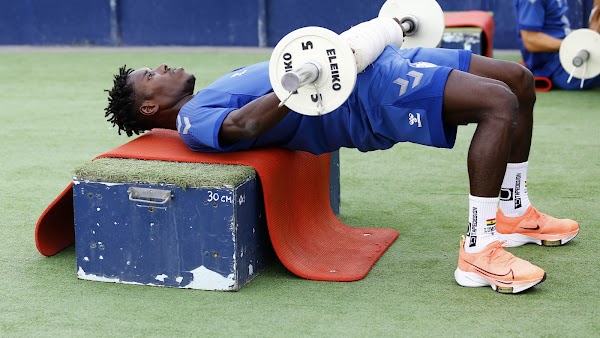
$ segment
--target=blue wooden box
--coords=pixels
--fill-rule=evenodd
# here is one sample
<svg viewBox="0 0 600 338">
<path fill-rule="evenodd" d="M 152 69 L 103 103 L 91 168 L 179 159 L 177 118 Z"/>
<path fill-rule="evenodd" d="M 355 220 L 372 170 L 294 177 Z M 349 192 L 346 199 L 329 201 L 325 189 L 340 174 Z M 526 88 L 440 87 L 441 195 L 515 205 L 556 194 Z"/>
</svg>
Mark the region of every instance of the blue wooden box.
<svg viewBox="0 0 600 338">
<path fill-rule="evenodd" d="M 195 186 L 160 181 L 160 177 L 145 176 L 144 168 L 136 168 L 137 163 L 158 165 L 160 171 L 167 171 L 176 175 L 183 171 L 181 165 L 204 166 L 210 169 L 212 165 L 115 159 L 99 159 L 77 170 L 73 181 L 77 274 L 80 279 L 110 282 L 208 290 L 237 291 L 255 277 L 265 268 L 272 255 L 265 219 L 262 195 L 259 182 L 252 168 L 241 166 L 228 166 L 248 171 L 235 174 L 233 180 L 224 178 L 222 172 L 216 176 L 221 183 Z M 128 182 L 114 172 L 121 170 L 132 170 L 137 170 L 137 178 Z M 91 168 L 92 175 L 86 173 Z"/>
</svg>

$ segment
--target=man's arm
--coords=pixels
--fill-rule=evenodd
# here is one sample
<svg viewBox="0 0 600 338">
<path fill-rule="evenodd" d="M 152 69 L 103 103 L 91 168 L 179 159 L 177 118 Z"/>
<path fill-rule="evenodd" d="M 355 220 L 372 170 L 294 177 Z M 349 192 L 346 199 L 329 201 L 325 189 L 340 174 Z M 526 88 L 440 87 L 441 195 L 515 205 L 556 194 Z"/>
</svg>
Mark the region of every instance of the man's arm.
<svg viewBox="0 0 600 338">
<path fill-rule="evenodd" d="M 223 122 L 219 132 L 219 142 L 223 145 L 231 144 L 243 139 L 254 138 L 262 134 L 272 128 L 284 118 L 291 110 L 285 106 L 278 107 L 280 101 L 274 93 L 270 93 L 259 98 L 236 110 L 229 113 Z"/>
<path fill-rule="evenodd" d="M 528 51 L 533 53 L 542 52 L 555 52 L 559 51 L 562 40 L 551 36 L 542 32 L 531 31 L 525 30 L 521 30 L 520 33 L 525 47 Z"/>
</svg>

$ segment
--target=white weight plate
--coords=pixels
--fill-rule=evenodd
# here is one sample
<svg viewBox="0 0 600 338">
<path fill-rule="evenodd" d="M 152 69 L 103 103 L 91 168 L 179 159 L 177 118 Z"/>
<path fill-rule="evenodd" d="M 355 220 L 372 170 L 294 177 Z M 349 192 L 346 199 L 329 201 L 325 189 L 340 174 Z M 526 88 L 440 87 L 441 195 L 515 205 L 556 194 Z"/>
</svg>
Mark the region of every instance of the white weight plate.
<svg viewBox="0 0 600 338">
<path fill-rule="evenodd" d="M 575 69 L 573 76 L 579 79 L 589 79 L 600 75 L 600 34 L 591 29 L 578 29 L 571 32 L 563 41 L 560 48 L 559 55 L 561 64 L 569 75 Z M 589 58 L 585 67 L 585 76 L 584 73 L 584 66 L 576 67 L 573 64 L 573 59 L 581 49 L 587 50 L 590 54 Z"/>
<path fill-rule="evenodd" d="M 289 97 L 289 92 L 282 87 L 281 80 L 282 76 L 291 69 L 296 69 L 302 64 L 309 61 L 319 65 L 321 70 L 320 74 L 315 83 L 322 98 L 322 111 L 318 112 L 318 103 L 312 99 L 317 99 L 317 90 L 313 84 L 303 86 L 284 103 L 292 110 L 301 114 L 314 116 L 328 113 L 336 109 L 346 101 L 354 89 L 357 74 L 356 61 L 352 51 L 346 42 L 334 32 L 321 27 L 305 27 L 294 31 L 283 37 L 274 49 L 270 58 L 269 71 L 270 81 L 276 95 L 282 101 Z"/>
<path fill-rule="evenodd" d="M 435 47 L 439 46 L 445 29 L 445 19 L 443 11 L 436 0 L 387 0 L 380 9 L 379 17 L 389 17 L 401 19 L 406 16 L 413 16 L 417 18 L 418 22 L 418 31 L 413 35 L 405 37 L 401 48 L 428 47 Z"/>
</svg>

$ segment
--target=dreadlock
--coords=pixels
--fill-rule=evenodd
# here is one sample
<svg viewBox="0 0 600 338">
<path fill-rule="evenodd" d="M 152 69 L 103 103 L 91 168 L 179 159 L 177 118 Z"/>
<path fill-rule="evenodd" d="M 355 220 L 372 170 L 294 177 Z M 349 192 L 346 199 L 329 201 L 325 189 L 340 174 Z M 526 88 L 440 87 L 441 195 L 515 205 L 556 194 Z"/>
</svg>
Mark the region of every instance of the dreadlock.
<svg viewBox="0 0 600 338">
<path fill-rule="evenodd" d="M 120 136 L 123 130 L 129 138 L 134 134 L 139 135 L 149 128 L 145 128 L 137 116 L 136 107 L 136 96 L 132 85 L 127 82 L 128 75 L 134 71 L 125 65 L 119 69 L 119 73 L 114 76 L 114 87 L 110 90 L 105 90 L 108 94 L 108 105 L 105 109 L 105 116 L 108 122 L 111 122 L 113 126 L 118 126 L 118 133 Z"/>
</svg>

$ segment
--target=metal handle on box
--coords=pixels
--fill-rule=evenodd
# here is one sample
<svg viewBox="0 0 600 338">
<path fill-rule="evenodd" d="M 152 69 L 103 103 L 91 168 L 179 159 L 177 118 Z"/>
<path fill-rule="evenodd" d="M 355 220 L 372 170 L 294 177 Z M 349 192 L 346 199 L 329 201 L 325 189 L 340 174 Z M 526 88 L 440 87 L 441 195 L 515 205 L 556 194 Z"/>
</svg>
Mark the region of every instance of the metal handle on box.
<svg viewBox="0 0 600 338">
<path fill-rule="evenodd" d="M 172 195 L 170 190 L 164 190 L 149 188 L 131 187 L 127 190 L 130 202 L 131 201 L 152 204 L 159 205 L 163 205 L 167 203 L 171 199 Z"/>
</svg>

